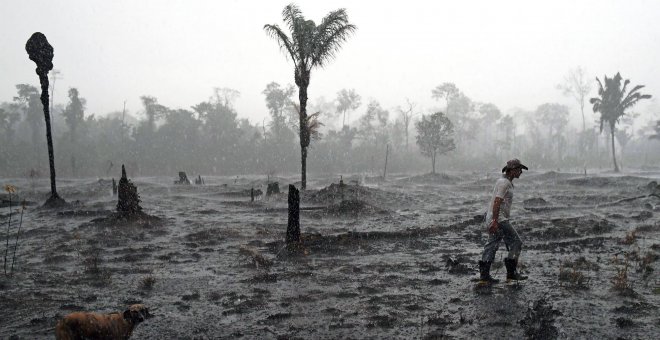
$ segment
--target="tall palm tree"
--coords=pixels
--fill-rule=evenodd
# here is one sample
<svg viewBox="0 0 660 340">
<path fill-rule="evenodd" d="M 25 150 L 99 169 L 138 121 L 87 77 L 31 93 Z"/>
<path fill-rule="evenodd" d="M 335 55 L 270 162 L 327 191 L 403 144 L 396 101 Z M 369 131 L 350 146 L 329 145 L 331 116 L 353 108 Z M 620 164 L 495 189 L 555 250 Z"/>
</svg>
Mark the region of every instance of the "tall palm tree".
<svg viewBox="0 0 660 340">
<path fill-rule="evenodd" d="M 611 146 L 615 173 L 620 171 L 616 161 L 614 138 L 616 125 L 625 114 L 625 110 L 633 106 L 640 100 L 651 98 L 651 95 L 638 93 L 638 91 L 646 86 L 640 85 L 636 86 L 627 92 L 627 87 L 630 82 L 627 78 L 621 86 L 622 77 L 619 72 L 612 78 L 604 77 L 604 85 L 597 77 L 598 87 L 598 93 L 599 97 L 591 98 L 589 103 L 593 104 L 593 112 L 600 112 L 600 133 L 603 129 L 603 125 L 605 122 L 609 124 L 611 135 Z"/>
<path fill-rule="evenodd" d="M 294 79 L 299 91 L 299 128 L 301 151 L 301 188 L 306 189 L 306 167 L 307 149 L 310 143 L 310 120 L 306 108 L 308 98 L 307 91 L 310 81 L 311 70 L 316 67 L 323 67 L 334 58 L 341 46 L 356 29 L 356 26 L 348 22 L 348 16 L 345 9 L 339 9 L 331 12 L 324 17 L 318 26 L 311 20 L 306 20 L 299 8 L 293 3 L 284 8 L 282 14 L 284 23 L 289 27 L 290 37 L 277 25 L 265 25 L 264 30 L 272 37 L 277 40 L 281 49 L 294 62 Z"/>
</svg>

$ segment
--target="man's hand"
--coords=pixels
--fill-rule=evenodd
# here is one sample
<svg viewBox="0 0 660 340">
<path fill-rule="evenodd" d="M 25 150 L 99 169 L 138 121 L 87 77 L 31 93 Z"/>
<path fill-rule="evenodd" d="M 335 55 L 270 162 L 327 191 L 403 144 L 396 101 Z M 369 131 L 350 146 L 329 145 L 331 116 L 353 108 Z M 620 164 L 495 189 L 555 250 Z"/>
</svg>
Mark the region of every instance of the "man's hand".
<svg viewBox="0 0 660 340">
<path fill-rule="evenodd" d="M 493 219 L 489 225 L 488 231 L 490 234 L 494 234 L 497 232 L 498 228 L 498 224 L 497 220 Z"/>
<path fill-rule="evenodd" d="M 498 222 L 497 220 L 499 215 L 500 207 L 504 199 L 500 197 L 496 197 L 494 200 L 492 209 L 493 211 L 491 224 L 490 222 L 488 229 L 489 233 L 493 234 L 497 232 L 498 228 Z"/>
</svg>

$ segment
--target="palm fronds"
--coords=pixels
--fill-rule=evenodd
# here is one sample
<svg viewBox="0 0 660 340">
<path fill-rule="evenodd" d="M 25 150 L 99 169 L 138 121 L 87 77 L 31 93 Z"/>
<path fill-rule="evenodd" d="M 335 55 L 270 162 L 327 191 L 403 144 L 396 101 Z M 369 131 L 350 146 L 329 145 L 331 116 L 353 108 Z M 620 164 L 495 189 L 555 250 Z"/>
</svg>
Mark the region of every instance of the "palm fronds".
<svg viewBox="0 0 660 340">
<path fill-rule="evenodd" d="M 319 119 L 321 113 L 320 111 L 309 115 L 307 118 L 307 127 L 309 134 L 312 139 L 316 140 L 320 139 L 320 127 L 324 125 Z"/>
<path fill-rule="evenodd" d="M 345 9 L 339 9 L 331 12 L 323 18 L 318 27 L 313 20 L 306 20 L 299 8 L 294 3 L 285 7 L 282 13 L 283 20 L 290 32 L 290 37 L 277 25 L 265 25 L 264 29 L 268 35 L 276 39 L 282 51 L 287 53 L 294 63 L 297 71 L 309 72 L 315 66 L 323 67 L 329 61 L 334 59 L 341 46 L 358 27 L 348 22 L 348 16 Z"/>
</svg>

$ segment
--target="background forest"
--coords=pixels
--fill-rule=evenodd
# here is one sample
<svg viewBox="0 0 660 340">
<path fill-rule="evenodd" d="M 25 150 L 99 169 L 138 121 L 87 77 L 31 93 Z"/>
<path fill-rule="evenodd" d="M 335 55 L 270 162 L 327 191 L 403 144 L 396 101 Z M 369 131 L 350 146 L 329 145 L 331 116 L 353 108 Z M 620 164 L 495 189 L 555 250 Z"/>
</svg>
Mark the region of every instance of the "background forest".
<svg viewBox="0 0 660 340">
<path fill-rule="evenodd" d="M 585 169 L 612 170 L 612 159 L 609 124 L 600 127 L 600 115 L 593 112 L 587 100 L 595 95 L 596 81 L 587 80 L 582 68 L 569 71 L 564 83 L 556 87 L 575 101 L 572 107 L 558 103 L 541 103 L 533 110 L 515 108 L 504 111 L 494 105 L 471 98 L 452 83 L 443 83 L 425 94 L 437 100 L 437 108 L 425 112 L 418 109 L 414 100 L 406 99 L 397 107 L 385 108 L 375 99 L 364 100 L 354 89 L 340 89 L 334 98 L 317 97 L 307 105 L 309 114 L 318 113 L 319 128 L 313 136 L 308 158 L 308 168 L 311 173 L 363 173 L 367 175 L 382 175 L 386 155 L 388 151 L 388 172 L 421 172 L 454 170 L 491 171 L 505 159 L 519 157 L 533 168 L 581 172 Z M 230 88 L 213 88 L 208 100 L 185 108 L 171 108 L 157 98 L 146 95 L 141 97 L 143 110 L 134 113 L 123 110 L 100 114 L 87 112 L 85 95 L 74 88 L 68 88 L 65 103 L 52 103 L 56 165 L 59 176 L 115 176 L 123 162 L 132 176 L 176 175 L 177 171 L 187 171 L 190 175 L 285 174 L 300 172 L 296 87 L 272 82 L 263 88 L 264 107 L 270 114 L 270 120 L 251 122 L 235 109 L 233 103 L 241 94 Z M 37 86 L 18 83 L 15 97 L 0 103 L 0 172 L 5 176 L 48 176 L 48 167 L 42 107 Z M 647 120 L 638 119 L 640 106 L 628 111 L 615 125 L 616 160 L 623 169 L 660 166 L 660 141 L 651 138 L 659 133 L 658 112 L 646 113 Z M 437 157 L 435 167 L 416 141 L 420 121 L 438 111 L 444 112 L 453 125 L 452 137 L 455 145 Z M 578 115 L 579 127 L 568 124 L 572 115 Z M 58 72 L 51 74 L 51 99 L 55 82 Z M 57 98 L 64 98 L 60 91 Z"/>
</svg>

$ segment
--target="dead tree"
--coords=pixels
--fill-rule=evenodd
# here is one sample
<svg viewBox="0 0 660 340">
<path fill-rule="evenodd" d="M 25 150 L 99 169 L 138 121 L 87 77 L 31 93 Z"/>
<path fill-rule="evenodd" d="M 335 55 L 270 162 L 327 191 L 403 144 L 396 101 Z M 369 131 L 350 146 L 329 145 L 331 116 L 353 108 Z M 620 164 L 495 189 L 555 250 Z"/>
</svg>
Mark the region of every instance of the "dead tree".
<svg viewBox="0 0 660 340">
<path fill-rule="evenodd" d="M 299 190 L 293 185 L 289 185 L 288 202 L 288 223 L 286 235 L 286 240 L 287 246 L 295 245 L 300 243 L 300 201 Z"/>
<path fill-rule="evenodd" d="M 52 139 L 48 89 L 49 85 L 48 75 L 49 71 L 53 69 L 53 65 L 52 61 L 54 54 L 54 50 L 43 33 L 36 32 L 28 40 L 25 47 L 30 59 L 37 64 L 36 73 L 38 74 L 41 86 L 41 94 L 40 98 L 43 106 L 44 115 L 46 126 L 46 133 L 48 148 L 50 172 L 51 190 L 51 195 L 45 203 L 45 206 L 53 207 L 62 205 L 66 203 L 58 194 L 56 188 L 56 178 L 54 162 L 54 151 Z"/>
</svg>

